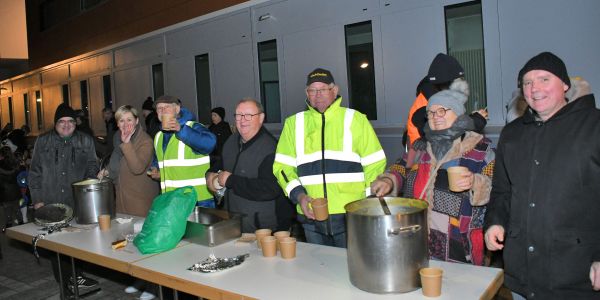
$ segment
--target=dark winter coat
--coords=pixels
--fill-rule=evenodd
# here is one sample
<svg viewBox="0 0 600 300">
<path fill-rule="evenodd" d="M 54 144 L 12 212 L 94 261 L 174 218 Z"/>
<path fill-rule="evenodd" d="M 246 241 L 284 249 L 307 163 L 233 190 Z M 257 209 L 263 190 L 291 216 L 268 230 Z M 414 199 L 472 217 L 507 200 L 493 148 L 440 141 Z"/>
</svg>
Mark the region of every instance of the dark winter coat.
<svg viewBox="0 0 600 300">
<path fill-rule="evenodd" d="M 68 139 L 61 138 L 54 129 L 38 137 L 35 144 L 28 178 L 31 195 L 34 204 L 41 202 L 46 204 L 57 203 L 63 203 L 73 207 L 73 197 L 71 184 L 89 178 L 96 178 L 98 169 L 93 138 L 88 135 L 75 130 L 72 136 Z"/>
<path fill-rule="evenodd" d="M 215 157 L 220 157 L 222 152 L 223 147 L 226 141 L 232 134 L 232 132 L 229 123 L 223 121 L 219 122 L 221 123 L 215 124 L 211 124 L 208 128 L 216 137 L 217 141 L 216 146 L 211 155 Z"/>
<path fill-rule="evenodd" d="M 511 289 L 529 298 L 544 299 L 600 299 L 600 292 L 594 292 L 589 278 L 590 267 L 593 261 L 600 261 L 600 110 L 596 109 L 593 94 L 587 94 L 569 103 L 545 122 L 537 120 L 530 109 L 523 116 L 508 124 L 502 131 L 497 150 L 493 185 L 485 225 L 486 229 L 493 225 L 502 225 L 505 230 L 504 248 L 503 252 L 505 267 L 505 284 Z"/>
<path fill-rule="evenodd" d="M 263 126 L 254 137 L 245 143 L 241 143 L 241 137 L 238 132 L 231 136 L 224 145 L 222 163 L 218 162 L 211 171 L 216 171 L 215 168 L 231 172 L 226 183 L 227 191 L 225 197 L 225 208 L 233 212 L 242 213 L 246 215 L 242 220 L 242 232 L 253 232 L 257 229 L 264 228 L 269 228 L 273 230 L 289 230 L 294 212 L 292 204 L 285 196 L 273 174 L 272 169 L 277 141 Z"/>
</svg>

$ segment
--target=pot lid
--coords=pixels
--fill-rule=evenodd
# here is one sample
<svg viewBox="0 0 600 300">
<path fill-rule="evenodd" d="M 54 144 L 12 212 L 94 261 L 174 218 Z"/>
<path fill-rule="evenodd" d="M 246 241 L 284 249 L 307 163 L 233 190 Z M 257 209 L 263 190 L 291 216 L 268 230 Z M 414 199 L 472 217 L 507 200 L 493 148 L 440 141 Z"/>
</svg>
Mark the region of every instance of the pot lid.
<svg viewBox="0 0 600 300">
<path fill-rule="evenodd" d="M 396 197 L 383 197 L 393 215 L 400 215 L 417 213 L 427 209 L 428 205 L 426 201 L 417 199 Z M 379 198 L 374 197 L 359 200 L 346 204 L 344 207 L 347 213 L 371 216 L 379 216 L 384 214 Z"/>
</svg>

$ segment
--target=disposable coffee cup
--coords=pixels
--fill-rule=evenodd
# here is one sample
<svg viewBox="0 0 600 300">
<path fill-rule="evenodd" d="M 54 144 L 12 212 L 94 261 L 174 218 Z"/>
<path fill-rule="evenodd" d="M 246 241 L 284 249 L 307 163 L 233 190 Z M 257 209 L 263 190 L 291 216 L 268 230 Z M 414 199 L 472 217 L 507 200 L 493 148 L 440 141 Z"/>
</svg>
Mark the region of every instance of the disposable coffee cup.
<svg viewBox="0 0 600 300">
<path fill-rule="evenodd" d="M 317 198 L 312 201 L 311 200 L 310 204 L 312 208 L 315 218 L 318 221 L 323 221 L 327 219 L 329 215 L 328 210 L 328 203 L 326 198 Z"/>
<path fill-rule="evenodd" d="M 276 237 L 272 236 L 266 236 L 261 239 L 262 252 L 264 257 L 273 257 L 277 254 L 276 245 L 277 241 Z"/>
<path fill-rule="evenodd" d="M 279 240 L 280 248 L 280 254 L 282 258 L 287 259 L 291 259 L 296 257 L 296 247 L 297 243 L 295 238 L 291 237 L 284 237 Z"/>
<path fill-rule="evenodd" d="M 110 230 L 111 226 L 111 216 L 107 214 L 103 214 L 105 215 L 99 215 L 98 218 L 99 227 L 101 231 L 103 231 Z"/>
<path fill-rule="evenodd" d="M 443 270 L 439 268 L 435 268 L 431 267 L 432 268 L 423 268 L 419 271 L 421 279 L 422 291 L 423 295 L 429 297 L 439 297 L 441 294 L 442 278 Z"/>
<path fill-rule="evenodd" d="M 169 130 L 171 129 L 168 124 L 170 121 L 175 119 L 175 116 L 172 114 L 162 114 L 161 118 L 162 120 L 162 128 L 165 130 Z"/>
<path fill-rule="evenodd" d="M 457 181 L 458 181 L 463 178 L 464 174 L 468 173 L 468 168 L 461 166 L 455 166 L 453 167 L 449 167 L 447 170 L 449 187 L 450 191 L 456 192 L 460 192 L 464 191 L 464 190 L 457 186 Z"/>
<path fill-rule="evenodd" d="M 257 243 L 258 248 L 261 249 L 261 240 L 263 237 L 270 236 L 272 232 L 272 230 L 270 229 L 259 229 L 255 231 L 255 232 Z"/>
<path fill-rule="evenodd" d="M 277 241 L 276 245 L 278 250 L 280 249 L 280 245 L 279 241 L 283 238 L 291 236 L 290 235 L 290 231 L 278 231 L 273 234 L 273 235 L 277 240 Z"/>
</svg>

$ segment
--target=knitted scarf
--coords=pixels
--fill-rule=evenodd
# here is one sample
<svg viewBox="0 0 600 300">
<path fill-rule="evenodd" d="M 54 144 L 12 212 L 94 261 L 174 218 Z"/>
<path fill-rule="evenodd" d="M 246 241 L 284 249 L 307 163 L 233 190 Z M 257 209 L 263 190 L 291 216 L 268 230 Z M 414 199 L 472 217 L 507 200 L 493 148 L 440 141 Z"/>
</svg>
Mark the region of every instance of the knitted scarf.
<svg viewBox="0 0 600 300">
<path fill-rule="evenodd" d="M 425 135 L 428 141 L 430 142 L 433 154 L 437 160 L 442 159 L 452 146 L 454 140 L 463 135 L 467 131 L 474 131 L 474 122 L 472 118 L 463 114 L 457 118 L 450 128 L 442 130 L 432 130 L 427 122 L 424 128 Z"/>
</svg>

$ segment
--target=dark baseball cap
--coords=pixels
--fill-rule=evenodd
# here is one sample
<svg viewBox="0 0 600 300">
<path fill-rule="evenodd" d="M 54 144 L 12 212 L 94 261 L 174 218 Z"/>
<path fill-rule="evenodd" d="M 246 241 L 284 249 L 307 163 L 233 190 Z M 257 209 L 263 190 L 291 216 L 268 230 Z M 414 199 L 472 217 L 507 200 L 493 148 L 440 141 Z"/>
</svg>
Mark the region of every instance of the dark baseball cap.
<svg viewBox="0 0 600 300">
<path fill-rule="evenodd" d="M 308 74 L 306 86 L 308 86 L 313 83 L 316 82 L 321 82 L 327 84 L 335 83 L 332 75 L 330 71 L 325 69 L 319 68 L 317 68 Z"/>
</svg>

